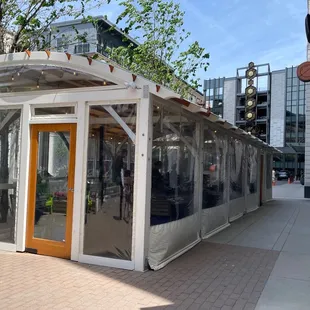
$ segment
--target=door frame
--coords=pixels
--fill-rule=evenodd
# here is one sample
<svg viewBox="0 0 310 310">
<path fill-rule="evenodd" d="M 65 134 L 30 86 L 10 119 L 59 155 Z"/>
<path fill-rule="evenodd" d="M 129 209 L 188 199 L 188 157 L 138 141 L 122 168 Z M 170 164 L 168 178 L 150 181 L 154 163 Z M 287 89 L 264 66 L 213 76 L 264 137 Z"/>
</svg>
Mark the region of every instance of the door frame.
<svg viewBox="0 0 310 310">
<path fill-rule="evenodd" d="M 38 147 L 39 145 L 37 136 L 38 137 L 38 132 L 70 131 L 69 163 L 68 188 L 74 189 L 75 177 L 76 144 L 77 123 L 64 123 L 60 124 L 30 124 L 30 146 L 29 169 L 28 207 L 27 213 L 26 236 L 26 251 L 33 252 L 39 254 L 53 256 L 70 259 L 71 257 L 72 230 L 73 212 L 74 191 L 68 191 L 67 196 L 66 236 L 65 243 L 50 240 L 35 238 L 33 237 L 34 229 L 34 214 L 35 210 L 37 173 Z"/>
<path fill-rule="evenodd" d="M 145 120 L 146 116 L 141 113 L 141 104 L 140 100 L 137 99 L 129 101 L 112 102 L 108 100 L 103 100 L 96 102 L 86 102 L 82 109 L 79 108 L 78 113 L 79 124 L 77 133 L 79 144 L 82 150 L 80 155 L 77 156 L 77 166 L 83 168 L 76 171 L 76 179 L 82 180 L 82 182 L 79 181 L 75 188 L 79 187 L 79 191 L 84 194 L 79 196 L 80 207 L 80 212 L 76 218 L 76 222 L 79 221 L 79 230 L 76 231 L 76 235 L 79 235 L 79 249 L 78 256 L 75 260 L 83 263 L 109 267 L 114 268 L 119 268 L 127 270 L 136 270 L 135 264 L 137 255 L 145 254 L 145 250 L 137 251 L 135 247 L 143 247 L 146 240 L 145 236 L 141 232 L 137 233 L 136 223 L 138 200 L 141 201 L 137 197 L 138 193 L 137 188 L 141 188 L 137 186 L 138 169 L 139 165 L 137 157 L 138 157 L 138 144 L 141 148 L 141 141 L 138 142 L 139 133 L 141 132 L 140 122 L 140 118 L 144 116 L 145 126 L 150 126 L 149 122 Z M 131 250 L 132 255 L 131 260 L 118 259 L 84 254 L 83 250 L 84 246 L 85 214 L 85 207 L 84 207 L 86 191 L 87 171 L 89 124 L 89 119 L 90 107 L 98 105 L 104 106 L 121 105 L 124 104 L 133 104 L 137 106 L 136 131 L 135 165 L 134 177 L 134 194 L 132 236 L 132 245 Z M 141 203 L 142 210 L 145 211 L 145 207 Z M 142 191 L 143 195 L 141 199 L 145 197 L 145 192 Z M 146 104 L 146 108 L 149 109 L 150 105 Z M 143 257 L 143 267 L 145 262 Z M 144 272 L 144 267 L 140 269 Z M 138 239 L 139 245 L 136 244 Z"/>
</svg>

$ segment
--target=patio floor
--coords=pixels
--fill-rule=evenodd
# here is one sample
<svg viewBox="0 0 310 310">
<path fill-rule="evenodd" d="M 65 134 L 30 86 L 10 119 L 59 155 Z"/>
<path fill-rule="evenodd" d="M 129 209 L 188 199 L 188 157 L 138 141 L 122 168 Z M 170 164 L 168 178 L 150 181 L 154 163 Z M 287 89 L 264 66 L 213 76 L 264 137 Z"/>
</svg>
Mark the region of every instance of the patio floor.
<svg viewBox="0 0 310 310">
<path fill-rule="evenodd" d="M 230 245 L 203 242 L 193 249 L 160 271 L 140 273 L 76 263 L 61 259 L 21 253 L 0 253 L 0 309 L 6 309 L 167 309 L 171 308 L 184 309 L 254 309 L 257 302 L 272 270 L 279 253 L 275 251 Z"/>
</svg>

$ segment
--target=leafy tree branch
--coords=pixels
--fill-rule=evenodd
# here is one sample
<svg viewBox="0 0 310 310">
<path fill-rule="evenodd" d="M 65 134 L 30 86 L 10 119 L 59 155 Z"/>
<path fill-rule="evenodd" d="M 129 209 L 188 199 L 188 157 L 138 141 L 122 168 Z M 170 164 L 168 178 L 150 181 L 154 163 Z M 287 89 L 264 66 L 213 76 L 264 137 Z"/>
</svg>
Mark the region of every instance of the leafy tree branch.
<svg viewBox="0 0 310 310">
<path fill-rule="evenodd" d="M 35 46 L 39 48 L 47 48 L 49 43 L 46 39 L 46 33 L 53 22 L 63 17 L 75 19 L 81 17 L 85 17 L 88 10 L 98 7 L 110 2 L 110 0 L 25 0 L 0 0 L 0 53 L 23 51 L 28 48 L 32 48 Z"/>
<path fill-rule="evenodd" d="M 191 35 L 184 27 L 184 20 L 185 12 L 181 10 L 180 4 L 172 0 L 120 0 L 120 5 L 124 8 L 117 20 L 117 24 L 125 24 L 123 30 L 125 34 L 133 36 L 140 44 L 139 45 L 131 44 L 125 47 L 120 47 L 108 49 L 109 57 L 121 65 L 132 71 L 158 83 L 169 87 L 178 92 L 183 96 L 187 95 L 190 87 L 196 88 L 200 86 L 199 79 L 197 75 L 198 71 L 202 70 L 206 71 L 209 65 L 208 61 L 209 55 L 205 50 L 197 41 L 191 44 L 187 45 L 187 41 Z"/>
</svg>

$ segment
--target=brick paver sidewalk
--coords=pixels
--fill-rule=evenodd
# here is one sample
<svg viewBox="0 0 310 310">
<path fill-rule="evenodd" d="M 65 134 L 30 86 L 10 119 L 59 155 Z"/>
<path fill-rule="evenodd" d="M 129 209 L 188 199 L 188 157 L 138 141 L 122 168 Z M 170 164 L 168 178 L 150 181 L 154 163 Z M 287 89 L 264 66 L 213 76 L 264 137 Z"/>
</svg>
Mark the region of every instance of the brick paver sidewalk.
<svg viewBox="0 0 310 310">
<path fill-rule="evenodd" d="M 0 253 L 0 309 L 155 309 L 217 309 L 227 310 L 231 309 L 244 310 L 254 309 L 277 258 L 279 253 L 275 251 L 203 242 L 202 243 L 160 271 L 140 273 L 95 266 L 91 266 L 54 258 L 20 253 Z"/>
</svg>

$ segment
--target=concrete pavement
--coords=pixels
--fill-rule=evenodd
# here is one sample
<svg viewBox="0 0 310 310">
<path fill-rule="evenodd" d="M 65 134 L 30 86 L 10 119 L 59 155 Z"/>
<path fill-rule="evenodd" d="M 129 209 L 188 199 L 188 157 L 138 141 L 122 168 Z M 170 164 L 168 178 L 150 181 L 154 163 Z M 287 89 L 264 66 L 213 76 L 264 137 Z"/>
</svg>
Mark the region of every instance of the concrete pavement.
<svg viewBox="0 0 310 310">
<path fill-rule="evenodd" d="M 152 309 L 163 309 L 262 310 L 310 310 L 310 200 L 298 199 L 279 199 L 271 202 L 235 222 L 227 229 L 203 242 L 160 271 L 140 273 L 75 263 L 66 260 L 21 253 L 0 253 L 0 309 Z M 294 183 L 289 189 L 294 190 Z"/>
<path fill-rule="evenodd" d="M 160 271 L 140 273 L 75 263 L 65 260 L 35 255 L 20 253 L 0 253 L 0 309 L 126 309 L 186 309 L 239 310 L 244 309 L 253 310 L 263 289 L 278 256 L 278 252 L 266 250 L 228 245 L 203 242 L 193 249 Z"/>
<path fill-rule="evenodd" d="M 271 201 L 256 211 L 248 214 L 234 223 L 228 228 L 220 233 L 208 239 L 210 242 L 222 243 L 241 246 L 250 247 L 280 251 L 285 243 L 287 237 L 285 228 L 291 224 L 292 219 L 298 210 L 297 211 L 296 201 L 292 202 L 288 202 L 284 200 L 279 200 L 275 201 Z"/>
<path fill-rule="evenodd" d="M 303 199 L 304 197 L 304 186 L 299 183 L 301 182 L 297 181 L 289 185 L 287 181 L 277 181 L 275 186 L 273 188 L 273 198 L 276 199 Z"/>
<path fill-rule="evenodd" d="M 282 234 L 284 242 L 278 259 L 265 288 L 257 306 L 256 310 L 305 310 L 310 309 L 310 227 L 309 223 L 310 215 L 310 200 L 290 201 L 282 201 L 283 206 L 285 204 L 296 210 Z"/>
<path fill-rule="evenodd" d="M 285 199 L 277 199 L 268 203 L 257 211 L 247 215 L 243 218 L 234 223 L 226 230 L 214 236 L 210 240 L 212 242 L 274 250 L 280 252 L 279 256 L 277 260 L 256 307 L 256 310 L 310 310 L 310 227 L 309 223 L 310 217 L 310 200 L 302 199 L 301 194 L 303 188 L 299 183 L 287 185 L 283 183 L 274 187 L 274 196 L 281 195 Z"/>
</svg>

